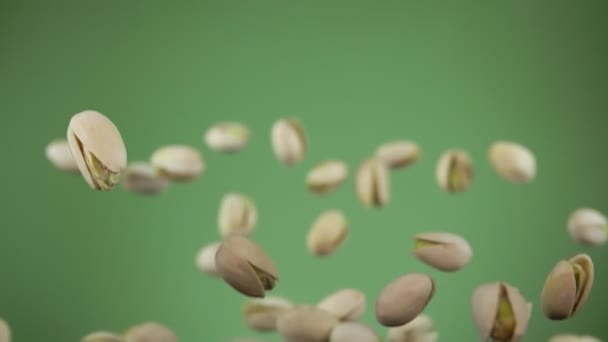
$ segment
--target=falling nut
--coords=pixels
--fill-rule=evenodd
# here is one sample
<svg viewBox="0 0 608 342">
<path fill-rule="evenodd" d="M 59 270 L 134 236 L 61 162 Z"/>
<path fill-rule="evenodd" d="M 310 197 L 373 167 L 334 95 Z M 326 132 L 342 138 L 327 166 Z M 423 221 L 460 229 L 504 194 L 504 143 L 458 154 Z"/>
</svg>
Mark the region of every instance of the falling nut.
<svg viewBox="0 0 608 342">
<path fill-rule="evenodd" d="M 432 321 L 428 316 L 421 314 L 407 324 L 397 327 L 388 328 L 388 342 L 436 342 L 438 339 L 438 334 L 436 331 Z"/>
<path fill-rule="evenodd" d="M 198 178 L 205 170 L 205 166 L 202 155 L 198 150 L 191 146 L 176 144 L 172 144 L 161 147 L 154 151 L 150 158 L 150 163 L 165 177 L 174 182 L 189 182 Z"/>
<path fill-rule="evenodd" d="M 357 172 L 355 182 L 355 188 L 358 199 L 363 205 L 363 206 L 368 208 L 372 206 L 381 207 L 387 205 L 390 199 L 390 184 L 389 173 L 386 165 L 377 158 L 370 158 L 363 162 L 360 166 Z"/>
<path fill-rule="evenodd" d="M 250 299 L 243 305 L 243 316 L 248 327 L 254 330 L 262 332 L 272 331 L 276 331 L 276 324 L 279 316 L 287 310 L 293 308 L 294 306 L 290 301 L 282 297 L 267 297 L 265 298 L 256 298 Z"/>
<path fill-rule="evenodd" d="M 406 167 L 415 163 L 420 157 L 421 153 L 419 145 L 410 141 L 394 141 L 383 144 L 376 150 L 376 156 L 390 168 L 395 169 Z"/>
<path fill-rule="evenodd" d="M 6 321 L 2 319 L 0 319 L 0 342 L 11 342 L 11 333 L 10 328 Z"/>
<path fill-rule="evenodd" d="M 100 332 L 96 332 L 89 334 L 83 338 L 82 338 L 81 342 L 124 342 L 123 338 L 119 335 L 112 332 L 102 331 L 98 331 Z"/>
<path fill-rule="evenodd" d="M 207 245 L 201 248 L 197 254 L 195 259 L 195 263 L 198 269 L 202 272 L 207 274 L 211 276 L 219 276 L 219 274 L 215 262 L 216 253 L 219 248 L 221 244 L 220 242 L 215 242 Z"/>
<path fill-rule="evenodd" d="M 257 210 L 252 199 L 245 195 L 238 193 L 227 193 L 222 199 L 218 215 L 218 224 L 220 235 L 224 238 L 231 235 L 249 235 L 255 227 L 257 220 Z"/>
<path fill-rule="evenodd" d="M 217 251 L 215 261 L 218 272 L 225 282 L 237 291 L 247 296 L 254 297 L 265 297 L 265 291 L 270 291 L 275 287 L 275 283 L 278 279 L 278 272 L 274 263 L 264 250 L 254 242 L 243 236 L 238 235 L 234 235 L 225 239 Z"/>
<path fill-rule="evenodd" d="M 96 111 L 88 110 L 75 114 L 70 120 L 67 131 L 67 139 L 73 157 L 84 179 L 93 190 L 111 191 L 119 182 L 122 174 L 127 164 L 127 152 L 121 135 L 114 123 L 106 116 Z"/>
<path fill-rule="evenodd" d="M 459 149 L 452 149 L 443 153 L 439 159 L 436 169 L 436 179 L 438 184 L 441 189 L 447 192 L 453 193 L 466 191 L 472 183 L 473 177 L 473 170 L 472 159 L 466 151 Z"/>
<path fill-rule="evenodd" d="M 567 228 L 570 235 L 573 240 L 583 245 L 590 246 L 599 246 L 605 244 L 608 239 L 608 219 L 600 212 L 594 209 L 588 208 L 581 208 L 572 213 L 569 219 Z"/>
<path fill-rule="evenodd" d="M 332 331 L 328 342 L 380 342 L 380 338 L 374 331 L 371 327 L 359 322 L 343 322 L 336 326 Z"/>
<path fill-rule="evenodd" d="M 414 273 L 401 276 L 385 286 L 379 295 L 375 305 L 375 313 L 377 321 L 382 325 L 388 327 L 395 327 L 405 325 L 421 314 L 434 295 L 435 287 L 433 279 L 426 274 Z"/>
<path fill-rule="evenodd" d="M 506 341 L 513 342 L 520 341 L 526 332 L 532 308 L 522 295 L 518 289 L 504 282 L 496 282 L 480 285 L 475 289 L 471 298 L 472 316 L 483 342 L 491 338 L 495 341 Z"/>
<path fill-rule="evenodd" d="M 248 141 L 249 137 L 249 129 L 244 125 L 237 122 L 220 122 L 212 126 L 206 131 L 204 139 L 208 147 L 213 150 L 218 152 L 231 153 L 236 152 L 244 148 Z"/>
<path fill-rule="evenodd" d="M 581 336 L 570 334 L 563 334 L 561 335 L 557 335 L 553 337 L 548 341 L 551 342 L 601 342 L 603 341 L 599 339 L 591 336 Z"/>
<path fill-rule="evenodd" d="M 322 300 L 317 304 L 317 307 L 333 315 L 341 321 L 354 321 L 360 319 L 364 314 L 366 307 L 366 296 L 362 291 L 350 288 L 346 288 L 333 293 Z"/>
<path fill-rule="evenodd" d="M 303 160 L 307 151 L 307 137 L 301 124 L 298 120 L 291 118 L 284 118 L 276 121 L 273 125 L 271 131 L 271 142 L 273 151 L 276 158 L 283 164 L 290 167 L 294 166 Z"/>
<path fill-rule="evenodd" d="M 527 148 L 517 143 L 508 141 L 497 141 L 490 146 L 488 153 L 490 162 L 492 166 L 498 174 L 505 179 L 513 183 L 529 183 L 535 178 L 536 172 L 536 161 L 532 152 Z"/>
<path fill-rule="evenodd" d="M 346 178 L 348 174 L 348 170 L 347 166 L 344 162 L 336 160 L 329 160 L 319 164 L 308 173 L 306 180 L 307 189 L 314 193 L 320 195 L 328 193 L 336 189 Z"/>
<path fill-rule="evenodd" d="M 594 266 L 590 257 L 585 254 L 580 254 L 573 257 L 567 261 L 563 260 L 558 262 L 546 279 L 541 295 L 541 307 L 544 314 L 549 320 L 562 320 L 567 319 L 573 316 L 583 307 L 587 300 L 593 285 L 594 275 Z"/>
<path fill-rule="evenodd" d="M 327 256 L 334 252 L 346 238 L 348 233 L 348 224 L 342 212 L 338 210 L 329 210 L 322 213 L 315 221 L 309 231 L 307 238 L 307 248 L 313 255 L 320 256 Z"/>
<path fill-rule="evenodd" d="M 46 146 L 45 153 L 46 157 L 53 166 L 59 170 L 64 171 L 70 173 L 79 173 L 79 169 L 73 156 L 67 139 L 54 139 Z"/>
<path fill-rule="evenodd" d="M 332 331 L 339 323 L 338 319 L 329 313 L 316 307 L 305 305 L 301 305 L 288 310 L 278 317 L 277 324 L 277 330 L 279 334 L 285 342 L 324 342 L 328 341 Z"/>
<path fill-rule="evenodd" d="M 415 246 L 413 251 L 413 255 L 423 262 L 442 271 L 451 272 L 459 270 L 469 263 L 473 254 L 472 250 L 468 242 L 460 236 L 451 233 L 439 232 L 418 233 L 415 237 Z"/>
<path fill-rule="evenodd" d="M 138 161 L 140 162 L 134 162 L 129 165 L 126 170 L 123 183 L 125 189 L 133 193 L 148 196 L 156 195 L 165 191 L 169 185 L 169 180 L 160 175 L 160 174 L 152 165 L 147 162 Z"/>
<path fill-rule="evenodd" d="M 131 327 L 125 334 L 125 342 L 178 342 L 178 338 L 176 334 L 172 331 L 166 327 L 158 323 L 154 322 L 147 322 Z"/>
</svg>

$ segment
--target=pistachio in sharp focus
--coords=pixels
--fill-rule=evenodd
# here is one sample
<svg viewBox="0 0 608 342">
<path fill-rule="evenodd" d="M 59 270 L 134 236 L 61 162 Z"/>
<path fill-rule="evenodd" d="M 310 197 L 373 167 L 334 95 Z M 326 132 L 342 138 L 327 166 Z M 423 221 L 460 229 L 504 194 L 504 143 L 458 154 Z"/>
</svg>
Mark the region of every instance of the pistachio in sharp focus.
<svg viewBox="0 0 608 342">
<path fill-rule="evenodd" d="M 599 246 L 605 244 L 608 239 L 608 218 L 600 212 L 591 208 L 581 208 L 572 213 L 568 221 L 567 229 L 572 239 L 580 244 L 590 246 Z"/>
<path fill-rule="evenodd" d="M 327 342 L 333 330 L 339 323 L 338 319 L 329 313 L 323 310 L 313 306 L 304 305 L 300 305 L 286 311 L 277 319 L 277 331 L 285 342 Z"/>
<path fill-rule="evenodd" d="M 406 167 L 415 163 L 420 157 L 421 153 L 419 145 L 410 141 L 392 141 L 384 144 L 379 147 L 376 152 L 376 156 L 390 168 L 395 169 Z"/>
<path fill-rule="evenodd" d="M 436 179 L 439 186 L 444 191 L 452 193 L 463 192 L 467 190 L 471 184 L 473 179 L 473 166 L 471 157 L 466 151 L 459 149 L 452 149 L 443 153 L 439 159 L 436 168 Z"/>
<path fill-rule="evenodd" d="M 316 306 L 333 315 L 341 321 L 352 321 L 360 319 L 364 314 L 366 307 L 366 296 L 362 291 L 350 288 L 346 288 L 333 293 L 321 300 Z"/>
<path fill-rule="evenodd" d="M 369 158 L 360 165 L 357 171 L 355 182 L 355 188 L 358 199 L 363 205 L 363 206 L 368 208 L 372 206 L 381 207 L 387 205 L 390 199 L 390 178 L 387 166 L 377 158 Z"/>
<path fill-rule="evenodd" d="M 216 253 L 219 248 L 221 244 L 220 242 L 214 242 L 209 244 L 202 247 L 198 252 L 195 259 L 195 263 L 198 269 L 202 272 L 207 274 L 211 276 L 219 276 L 215 262 Z"/>
<path fill-rule="evenodd" d="M 131 327 L 124 335 L 125 342 L 178 342 L 178 338 L 176 334 L 168 328 L 156 322 L 146 322 L 141 324 Z"/>
<path fill-rule="evenodd" d="M 488 153 L 490 163 L 497 173 L 503 178 L 513 183 L 529 183 L 536 177 L 536 161 L 532 152 L 527 148 L 517 143 L 508 141 L 497 141 L 490 146 Z"/>
<path fill-rule="evenodd" d="M 395 327 L 405 325 L 421 314 L 433 296 L 435 291 L 435 287 L 433 279 L 426 274 L 414 273 L 401 276 L 385 286 L 379 295 L 375 305 L 375 313 L 377 321 L 382 325 L 388 327 Z"/>
<path fill-rule="evenodd" d="M 578 254 L 567 261 L 565 260 L 559 261 L 555 266 L 546 279 L 541 295 L 541 308 L 545 316 L 551 320 L 562 320 L 570 318 L 575 314 L 583 307 L 587 300 L 593 285 L 594 277 L 594 266 L 590 257 L 585 254 Z"/>
<path fill-rule="evenodd" d="M 237 235 L 233 235 L 228 237 L 223 241 L 216 254 L 215 262 L 218 272 L 225 282 L 237 291 L 247 296 L 254 297 L 265 297 L 265 291 L 270 291 L 275 287 L 275 283 L 278 279 L 278 272 L 274 263 L 265 251 L 258 245 L 254 242 L 243 236 Z"/>
<path fill-rule="evenodd" d="M 337 188 L 346 178 L 348 174 L 348 170 L 347 166 L 344 162 L 337 160 L 329 160 L 319 164 L 309 172 L 306 178 L 306 184 L 309 191 L 320 195 L 328 193 Z"/>
<path fill-rule="evenodd" d="M 348 233 L 348 223 L 342 212 L 339 210 L 332 209 L 324 212 L 315 220 L 308 233 L 307 240 L 307 248 L 313 255 L 320 256 L 327 256 L 334 252 L 346 238 Z"/>
<path fill-rule="evenodd" d="M 472 249 L 467 241 L 462 237 L 455 234 L 443 232 L 428 232 L 415 235 L 415 246 L 412 253 L 421 261 L 429 265 L 442 271 L 451 272 L 459 270 L 469 263 L 473 255 Z"/>
<path fill-rule="evenodd" d="M 257 209 L 252 199 L 249 197 L 243 194 L 232 192 L 224 195 L 221 202 L 218 217 L 218 224 L 220 235 L 224 237 L 237 234 L 240 235 L 249 235 L 255 227 L 257 220 Z"/>
<path fill-rule="evenodd" d="M 520 340 L 526 332 L 532 308 L 522 295 L 518 289 L 504 282 L 494 282 L 480 285 L 475 289 L 471 298 L 472 316 L 480 336 L 485 341 L 490 338 L 495 341 L 504 341 L 515 342 Z"/>
<path fill-rule="evenodd" d="M 283 118 L 276 121 L 273 125 L 271 131 L 271 144 L 275 157 L 284 165 L 289 167 L 294 166 L 303 160 L 307 151 L 307 138 L 303 127 L 299 121 L 293 118 Z"/>
<path fill-rule="evenodd" d="M 59 170 L 64 171 L 70 173 L 78 173 L 79 169 L 73 156 L 67 139 L 54 139 L 47 145 L 45 149 L 45 153 L 46 157 L 53 166 Z"/>
<path fill-rule="evenodd" d="M 439 336 L 430 317 L 423 314 L 421 314 L 410 322 L 404 325 L 397 327 L 388 328 L 388 342 L 436 342 Z"/>
<path fill-rule="evenodd" d="M 90 334 L 89 334 L 81 339 L 81 342 L 124 342 L 123 337 L 119 335 L 112 332 L 104 331 L 97 331 L 99 332 L 94 332 Z"/>
<path fill-rule="evenodd" d="M 570 334 L 560 334 L 562 335 L 557 335 L 553 337 L 548 341 L 551 342 L 601 342 L 603 341 L 595 337 L 589 336 L 578 335 Z"/>
<path fill-rule="evenodd" d="M 372 328 L 365 324 L 358 322 L 342 322 L 333 329 L 329 338 L 329 342 L 381 342 L 379 337 Z"/>
<path fill-rule="evenodd" d="M 295 306 L 286 298 L 274 296 L 276 297 L 256 298 L 250 299 L 243 305 L 243 313 L 244 319 L 248 327 L 254 330 L 262 332 L 272 331 L 276 331 L 276 324 L 279 316 L 287 310 L 292 308 Z"/>
<path fill-rule="evenodd" d="M 127 164 L 127 152 L 120 132 L 111 120 L 99 112 L 88 110 L 75 114 L 70 120 L 67 131 L 67 139 L 73 157 L 84 179 L 92 189 L 97 190 L 110 191 L 117 185 Z"/>
<path fill-rule="evenodd" d="M 169 185 L 169 180 L 160 175 L 160 173 L 150 164 L 147 162 L 140 161 L 131 163 L 128 166 L 125 172 L 123 183 L 124 187 L 129 191 L 133 193 L 148 196 L 156 195 L 165 191 Z"/>
<path fill-rule="evenodd" d="M 0 320 L 0 342 L 11 342 L 11 333 L 10 328 L 8 324 L 5 320 L 1 319 Z"/>
<path fill-rule="evenodd" d="M 163 176 L 174 182 L 188 182 L 197 179 L 205 170 L 205 165 L 202 155 L 198 150 L 191 146 L 179 144 L 172 144 L 161 147 L 154 151 L 150 158 L 150 162 L 160 173 Z"/>
<path fill-rule="evenodd" d="M 204 140 L 209 148 L 215 151 L 228 153 L 237 152 L 246 146 L 250 135 L 248 128 L 243 124 L 236 122 L 226 121 L 228 122 L 220 122 L 213 125 L 205 132 Z"/>
</svg>

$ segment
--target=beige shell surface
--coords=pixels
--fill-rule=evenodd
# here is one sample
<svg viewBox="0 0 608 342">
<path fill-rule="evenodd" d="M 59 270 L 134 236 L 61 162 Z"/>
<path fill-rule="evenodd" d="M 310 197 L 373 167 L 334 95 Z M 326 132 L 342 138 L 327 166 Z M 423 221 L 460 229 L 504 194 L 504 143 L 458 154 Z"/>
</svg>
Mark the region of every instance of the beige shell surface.
<svg viewBox="0 0 608 342">
<path fill-rule="evenodd" d="M 572 314 L 576 314 L 584 305 L 587 301 L 593 286 L 595 276 L 594 269 L 594 265 L 591 258 L 585 254 L 579 254 L 570 259 L 569 261 L 578 265 L 581 266 L 585 273 L 586 280 L 579 299 L 576 303 L 573 310 Z"/>
<path fill-rule="evenodd" d="M 359 290 L 351 288 L 347 288 L 335 292 L 322 299 L 316 306 L 330 313 L 340 320 L 357 320 L 361 318 L 366 308 L 367 299 L 365 293 Z"/>
<path fill-rule="evenodd" d="M 541 308 L 546 317 L 553 320 L 558 320 L 565 319 L 571 316 L 575 305 L 576 297 L 576 283 L 573 269 L 569 262 L 565 261 L 559 261 L 547 277 L 541 295 Z"/>
<path fill-rule="evenodd" d="M 383 288 L 378 297 L 375 306 L 376 319 L 382 325 L 389 327 L 394 327 L 403 325 L 408 323 L 420 315 L 434 294 L 434 281 L 428 275 L 419 273 L 411 273 L 399 277 L 391 282 Z"/>
<path fill-rule="evenodd" d="M 492 332 L 494 326 L 499 303 L 500 291 L 501 282 L 494 282 L 480 285 L 475 289 L 471 298 L 472 315 L 479 334 L 482 340 L 487 340 Z"/>
<path fill-rule="evenodd" d="M 451 272 L 459 270 L 470 262 L 473 256 L 473 252 L 471 247 L 467 240 L 462 237 L 455 234 L 442 232 L 429 232 L 415 235 L 414 240 L 433 243 L 423 247 L 415 248 L 412 253 L 420 260 L 442 271 Z"/>
<path fill-rule="evenodd" d="M 335 209 L 328 210 L 319 215 L 309 230 L 307 237 L 307 248 L 313 255 L 320 256 L 326 256 L 332 253 L 341 245 L 348 235 L 348 223 L 342 211 Z"/>
<path fill-rule="evenodd" d="M 277 322 L 277 330 L 280 336 L 287 342 L 327 342 L 334 328 L 339 324 L 339 320 L 329 313 L 313 306 L 303 305 L 289 310 L 280 316 Z"/>
<path fill-rule="evenodd" d="M 124 334 L 125 342 L 178 342 L 178 336 L 172 331 L 168 328 L 161 324 L 156 322 L 146 322 L 132 327 Z"/>
</svg>

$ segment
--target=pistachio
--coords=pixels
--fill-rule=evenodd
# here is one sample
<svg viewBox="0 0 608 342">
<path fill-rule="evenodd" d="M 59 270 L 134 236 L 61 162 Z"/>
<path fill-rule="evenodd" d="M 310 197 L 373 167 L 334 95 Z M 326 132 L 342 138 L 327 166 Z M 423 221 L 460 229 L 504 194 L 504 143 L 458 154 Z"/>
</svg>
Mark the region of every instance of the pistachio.
<svg viewBox="0 0 608 342">
<path fill-rule="evenodd" d="M 330 192 L 336 189 L 346 178 L 348 174 L 348 169 L 346 163 L 336 160 L 329 160 L 319 164 L 308 173 L 306 180 L 306 184 L 308 189 L 315 194 L 322 195 Z"/>
<path fill-rule="evenodd" d="M 218 225 L 220 234 L 223 238 L 232 235 L 249 235 L 255 227 L 257 220 L 257 209 L 252 199 L 243 194 L 233 192 L 225 194 L 221 202 L 221 203 L 218 215 Z"/>
<path fill-rule="evenodd" d="M 535 178 L 536 172 L 536 161 L 534 156 L 530 150 L 523 146 L 517 143 L 508 141 L 497 141 L 490 146 L 488 153 L 490 162 L 496 173 L 505 179 L 513 183 L 529 183 Z"/>
<path fill-rule="evenodd" d="M 570 318 L 574 315 L 583 307 L 587 300 L 593 285 L 594 275 L 594 266 L 590 257 L 585 254 L 580 254 L 573 257 L 567 261 L 563 260 L 557 263 L 546 279 L 541 295 L 541 307 L 544 314 L 549 320 L 562 320 Z"/>
<path fill-rule="evenodd" d="M 401 276 L 385 286 L 379 295 L 375 305 L 375 313 L 377 321 L 382 325 L 388 327 L 395 327 L 405 325 L 421 314 L 434 295 L 435 287 L 433 279 L 426 274 L 414 273 Z"/>
<path fill-rule="evenodd" d="M 420 157 L 421 153 L 419 145 L 410 141 L 392 141 L 384 144 L 379 147 L 376 152 L 376 156 L 390 168 L 395 169 L 406 167 L 415 163 Z"/>
<path fill-rule="evenodd" d="M 67 139 L 73 157 L 84 179 L 93 190 L 111 191 L 120 181 L 121 175 L 127 164 L 127 152 L 121 135 L 114 123 L 107 117 L 96 111 L 87 110 L 76 114 L 70 120 L 67 131 Z"/>
<path fill-rule="evenodd" d="M 436 179 L 439 186 L 444 191 L 453 193 L 466 191 L 472 183 L 473 177 L 473 172 L 472 159 L 466 151 L 459 149 L 452 149 L 443 153 L 439 159 L 436 169 Z"/>
<path fill-rule="evenodd" d="M 316 307 L 305 305 L 300 305 L 286 311 L 277 319 L 277 330 L 279 334 L 285 342 L 324 342 L 328 341 L 332 331 L 339 323 L 338 319 L 329 313 Z"/>
<path fill-rule="evenodd" d="M 294 166 L 303 160 L 307 151 L 307 139 L 303 128 L 300 122 L 293 118 L 283 118 L 276 121 L 273 125 L 271 131 L 271 142 L 273 151 L 276 158 L 283 164 L 290 167 Z"/>
<path fill-rule="evenodd" d="M 79 169 L 73 156 L 67 139 L 54 139 L 46 146 L 45 153 L 46 157 L 53 166 L 59 170 L 64 171 L 70 173 L 79 173 Z"/>
<path fill-rule="evenodd" d="M 247 127 L 241 123 L 228 121 L 226 122 L 220 122 L 213 125 L 205 132 L 204 140 L 210 149 L 219 152 L 231 153 L 236 152 L 244 148 L 248 141 L 249 137 L 249 131 Z"/>
<path fill-rule="evenodd" d="M 388 328 L 388 342 L 436 342 L 438 339 L 438 334 L 435 329 L 433 323 L 429 317 L 423 314 L 421 314 L 410 322 L 404 325 L 397 327 Z"/>
<path fill-rule="evenodd" d="M 178 338 L 175 333 L 166 327 L 158 323 L 154 322 L 147 322 L 131 327 L 125 334 L 125 342 L 177 342 Z"/>
<path fill-rule="evenodd" d="M 207 274 L 211 276 L 220 276 L 216 266 L 215 261 L 216 253 L 219 248 L 221 244 L 220 242 L 213 242 L 201 248 L 197 254 L 195 259 L 195 263 L 198 269 L 202 272 Z"/>
<path fill-rule="evenodd" d="M 425 263 L 442 271 L 451 272 L 459 270 L 469 263 L 473 254 L 472 250 L 468 242 L 460 236 L 451 233 L 439 232 L 428 232 L 419 234 L 415 236 L 415 246 L 412 253 L 420 260 Z"/>
<path fill-rule="evenodd" d="M 274 263 L 262 248 L 254 242 L 243 236 L 237 235 L 233 235 L 228 237 L 223 241 L 216 254 L 215 258 L 217 270 L 225 282 L 237 291 L 247 296 L 254 297 L 265 297 L 265 291 L 270 291 L 275 287 L 275 283 L 278 279 L 278 272 Z"/>
<path fill-rule="evenodd" d="M 313 255 L 320 256 L 327 256 L 334 252 L 346 238 L 348 233 L 348 224 L 342 212 L 339 210 L 332 209 L 324 212 L 315 220 L 309 231 L 307 238 L 307 248 Z"/>
<path fill-rule="evenodd" d="M 276 330 L 276 324 L 278 317 L 288 309 L 295 307 L 290 301 L 282 297 L 267 297 L 265 298 L 256 298 L 248 300 L 243 307 L 243 313 L 246 324 L 250 328 L 257 331 L 263 332 Z"/>
<path fill-rule="evenodd" d="M 166 190 L 169 186 L 169 182 L 166 178 L 162 177 L 152 165 L 147 162 L 140 161 L 131 163 L 127 168 L 125 174 L 123 184 L 126 189 L 131 192 L 137 194 L 149 196 L 156 195 Z"/>
<path fill-rule="evenodd" d="M 562 335 L 557 335 L 553 337 L 548 341 L 550 342 L 603 342 L 599 339 L 591 336 L 582 336 L 570 334 L 560 334 Z"/>
<path fill-rule="evenodd" d="M 103 331 L 98 331 L 100 332 L 95 332 L 88 335 L 83 338 L 82 338 L 81 342 L 123 342 L 123 338 L 121 336 L 111 332 Z"/>
<path fill-rule="evenodd" d="M 390 199 L 390 183 L 388 170 L 385 164 L 376 158 L 370 158 L 363 162 L 358 169 L 355 181 L 355 188 L 358 199 L 363 205 L 363 206 L 368 208 L 372 206 L 379 207 L 387 205 Z"/>
<path fill-rule="evenodd" d="M 165 177 L 174 182 L 187 182 L 192 181 L 199 177 L 205 170 L 205 165 L 201 153 L 193 147 L 187 145 L 173 144 L 161 147 L 154 151 L 150 158 L 150 163 Z"/>
<path fill-rule="evenodd" d="M 583 245 L 590 246 L 599 246 L 605 244 L 608 239 L 608 219 L 600 212 L 591 208 L 581 208 L 572 213 L 569 219 L 567 228 L 570 236 L 575 241 Z"/>
<path fill-rule="evenodd" d="M 11 333 L 10 328 L 8 324 L 5 320 L 1 319 L 0 320 L 0 342 L 11 342 Z"/>
<path fill-rule="evenodd" d="M 472 316 L 482 340 L 485 341 L 490 338 L 496 341 L 506 341 L 513 342 L 520 341 L 526 332 L 532 308 L 522 295 L 518 289 L 504 282 L 496 282 L 480 285 L 475 289 L 471 298 Z"/>
<path fill-rule="evenodd" d="M 328 342 L 380 342 L 380 338 L 374 331 L 371 327 L 359 322 L 343 322 L 336 326 L 332 331 Z"/>
<path fill-rule="evenodd" d="M 326 297 L 317 304 L 317 307 L 333 315 L 341 321 L 352 321 L 360 319 L 363 315 L 366 307 L 366 296 L 362 291 L 350 288 L 346 288 L 338 291 Z"/>
</svg>

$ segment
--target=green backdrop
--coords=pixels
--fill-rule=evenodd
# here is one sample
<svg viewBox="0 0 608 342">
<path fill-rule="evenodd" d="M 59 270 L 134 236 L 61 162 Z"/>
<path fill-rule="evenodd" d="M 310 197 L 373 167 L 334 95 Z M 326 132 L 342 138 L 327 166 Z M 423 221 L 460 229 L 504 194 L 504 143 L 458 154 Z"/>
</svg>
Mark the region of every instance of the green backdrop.
<svg viewBox="0 0 608 342">
<path fill-rule="evenodd" d="M 607 1 L 190 1 L 5 1 L 0 2 L 0 102 L 4 149 L 0 251 L 0 315 L 11 323 L 15 341 L 76 341 L 89 332 L 102 329 L 118 331 L 147 320 L 159 321 L 175 330 L 182 341 L 222 341 L 233 336 L 264 336 L 247 331 L 239 312 L 245 299 L 219 280 L 198 272 L 193 263 L 198 248 L 219 238 L 216 221 L 220 198 L 228 191 L 240 191 L 256 199 L 260 221 L 253 236 L 276 261 L 281 279 L 273 293 L 301 303 L 313 303 L 343 286 L 359 288 L 368 295 L 368 309 L 363 319 L 385 337 L 387 332 L 374 321 L 373 304 L 383 285 L 406 272 L 426 272 L 436 279 L 436 294 L 425 312 L 434 319 L 442 341 L 478 341 L 468 305 L 473 288 L 484 282 L 504 280 L 519 288 L 534 305 L 527 341 L 546 341 L 553 333 L 587 333 L 608 339 L 604 310 L 608 304 L 606 269 L 607 247 L 584 248 L 569 240 L 565 221 L 573 210 L 586 205 L 608 213 L 605 151 L 608 61 Z M 46 143 L 64 135 L 71 115 L 90 108 L 108 115 L 121 130 L 131 161 L 147 159 L 155 148 L 168 143 L 189 143 L 202 151 L 208 170 L 194 183 L 176 185 L 160 197 L 146 198 L 118 189 L 109 193 L 91 191 L 82 178 L 56 171 L 43 156 Z M 422 145 L 423 156 L 414 167 L 392 173 L 392 200 L 385 209 L 364 209 L 355 198 L 352 177 L 334 193 L 320 199 L 304 189 L 306 171 L 325 158 L 340 158 L 349 164 L 351 177 L 357 165 L 384 142 L 395 139 L 411 139 Z M 588 252 L 596 262 L 596 283 L 588 304 L 574 319 L 552 323 L 541 315 L 539 297 L 546 276 L 557 260 Z M 445 274 L 425 266 L 411 255 L 413 233 L 430 230 L 452 231 L 467 237 L 474 249 L 474 260 L 459 273 Z M 487 161 L 487 147 L 496 139 L 512 139 L 531 148 L 538 158 L 538 177 L 532 185 L 513 185 L 495 175 Z M 342 208 L 351 223 L 349 237 L 335 254 L 325 259 L 313 258 L 304 247 L 307 230 L 320 212 L 328 208 Z M 294 115 L 302 120 L 311 143 L 305 160 L 295 168 L 285 168 L 271 155 L 270 128 L 275 119 Z M 475 181 L 468 192 L 456 196 L 440 191 L 434 180 L 434 169 L 440 153 L 453 146 L 468 149 L 474 160 Z M 240 120 L 254 132 L 247 148 L 236 155 L 220 155 L 204 146 L 202 136 L 208 126 L 220 120 Z"/>
</svg>

